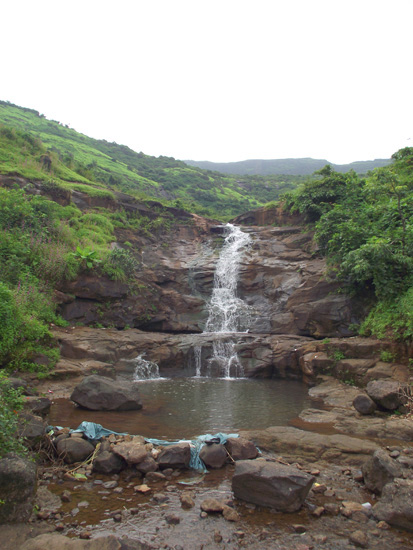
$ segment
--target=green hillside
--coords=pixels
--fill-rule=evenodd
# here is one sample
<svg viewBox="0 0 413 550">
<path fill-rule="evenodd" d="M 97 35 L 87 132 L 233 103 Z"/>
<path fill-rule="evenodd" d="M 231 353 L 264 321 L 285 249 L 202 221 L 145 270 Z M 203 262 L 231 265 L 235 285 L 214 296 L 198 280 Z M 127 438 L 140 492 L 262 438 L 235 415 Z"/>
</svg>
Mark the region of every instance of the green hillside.
<svg viewBox="0 0 413 550">
<path fill-rule="evenodd" d="M 140 198 L 149 197 L 164 201 L 179 201 L 178 205 L 201 214 L 223 220 L 233 217 L 249 209 L 255 208 L 275 199 L 283 192 L 295 188 L 300 178 L 292 176 L 246 176 L 241 178 L 203 170 L 166 156 L 155 157 L 136 152 L 124 145 L 90 138 L 56 121 L 49 120 L 35 110 L 17 106 L 0 100 L 0 173 L 17 175 L 48 181 L 52 180 L 62 187 L 81 190 L 94 194 L 118 190 Z"/>
</svg>

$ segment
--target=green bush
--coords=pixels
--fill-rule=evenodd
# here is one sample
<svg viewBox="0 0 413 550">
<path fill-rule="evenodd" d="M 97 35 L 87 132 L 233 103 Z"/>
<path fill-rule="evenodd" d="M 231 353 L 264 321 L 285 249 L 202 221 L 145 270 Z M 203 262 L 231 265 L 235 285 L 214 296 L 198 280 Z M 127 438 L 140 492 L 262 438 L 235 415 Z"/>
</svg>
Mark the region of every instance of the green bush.
<svg viewBox="0 0 413 550">
<path fill-rule="evenodd" d="M 122 281 L 126 281 L 132 279 L 138 270 L 139 268 L 139 263 L 129 250 L 118 248 L 114 248 L 107 256 L 102 266 L 102 270 L 112 279 Z"/>
<path fill-rule="evenodd" d="M 23 407 L 23 399 L 21 396 L 21 391 L 12 388 L 6 378 L 4 372 L 0 372 L 0 459 L 4 457 L 7 453 L 12 452 L 22 455 L 26 454 L 27 450 L 22 439 L 17 436 L 18 420 L 18 413 Z"/>
</svg>

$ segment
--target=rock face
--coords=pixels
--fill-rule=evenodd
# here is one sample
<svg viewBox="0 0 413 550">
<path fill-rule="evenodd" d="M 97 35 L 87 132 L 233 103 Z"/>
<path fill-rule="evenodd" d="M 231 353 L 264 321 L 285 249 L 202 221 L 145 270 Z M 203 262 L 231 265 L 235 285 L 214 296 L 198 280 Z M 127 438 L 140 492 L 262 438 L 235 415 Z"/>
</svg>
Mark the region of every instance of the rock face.
<svg viewBox="0 0 413 550">
<path fill-rule="evenodd" d="M 0 500 L 5 501 L 0 507 L 0 523 L 15 523 L 24 522 L 28 520 L 32 512 L 35 495 L 37 466 L 34 462 L 11 453 L 4 458 L 0 460 Z"/>
<path fill-rule="evenodd" d="M 386 484 L 392 482 L 394 479 L 402 476 L 402 467 L 383 450 L 380 449 L 375 452 L 371 458 L 363 465 L 362 470 L 365 485 L 370 490 L 377 494 L 381 493 Z"/>
<path fill-rule="evenodd" d="M 306 498 L 315 478 L 293 467 L 271 462 L 266 462 L 263 458 L 252 461 L 237 461 L 232 481 L 232 490 L 237 498 L 262 506 L 269 507 L 284 512 L 294 512 L 300 509 Z"/>
<path fill-rule="evenodd" d="M 93 375 L 85 378 L 74 390 L 70 399 L 82 407 L 91 410 L 120 410 L 134 410 L 141 409 L 142 405 L 137 388 L 129 383 L 116 381 L 102 376 Z"/>
<path fill-rule="evenodd" d="M 396 479 L 393 483 L 388 484 L 384 487 L 382 496 L 379 502 L 373 508 L 373 515 L 377 520 L 384 521 L 390 525 L 411 531 L 413 531 L 413 480 Z"/>
</svg>

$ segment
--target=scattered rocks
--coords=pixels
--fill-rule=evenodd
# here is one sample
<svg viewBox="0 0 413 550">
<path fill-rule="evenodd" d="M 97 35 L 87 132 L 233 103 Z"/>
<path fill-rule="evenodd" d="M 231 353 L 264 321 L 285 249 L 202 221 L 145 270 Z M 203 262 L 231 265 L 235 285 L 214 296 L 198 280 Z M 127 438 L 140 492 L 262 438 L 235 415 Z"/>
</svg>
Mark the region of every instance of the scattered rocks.
<svg viewBox="0 0 413 550">
<path fill-rule="evenodd" d="M 314 477 L 293 467 L 272 462 L 268 462 L 263 459 L 257 459 L 253 461 L 237 461 L 232 481 L 232 489 L 236 497 L 248 502 L 286 512 L 293 512 L 300 509 L 314 481 Z"/>
</svg>

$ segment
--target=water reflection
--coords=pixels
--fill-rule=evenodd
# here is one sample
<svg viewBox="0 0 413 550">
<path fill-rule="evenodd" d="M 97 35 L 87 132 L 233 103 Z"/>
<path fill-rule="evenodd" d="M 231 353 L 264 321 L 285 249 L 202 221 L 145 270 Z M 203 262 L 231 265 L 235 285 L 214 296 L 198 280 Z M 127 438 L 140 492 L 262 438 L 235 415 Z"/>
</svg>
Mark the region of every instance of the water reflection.
<svg viewBox="0 0 413 550">
<path fill-rule="evenodd" d="M 141 394 L 144 408 L 140 411 L 114 412 L 98 412 L 79 409 L 68 400 L 57 400 L 51 409 L 50 422 L 54 425 L 68 426 L 75 428 L 83 420 L 98 422 L 107 428 L 117 431 L 124 431 L 149 437 L 169 439 L 191 438 L 204 433 L 225 432 L 236 432 L 242 429 L 255 429 L 278 425 L 286 425 L 304 409 L 313 405 L 307 394 L 307 387 L 298 382 L 281 380 L 259 380 L 243 379 L 233 380 L 201 378 L 168 379 L 148 380 L 137 384 Z"/>
</svg>

